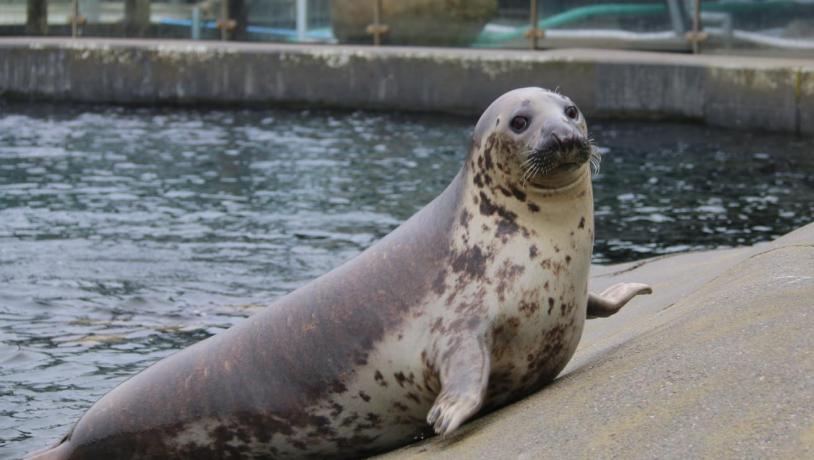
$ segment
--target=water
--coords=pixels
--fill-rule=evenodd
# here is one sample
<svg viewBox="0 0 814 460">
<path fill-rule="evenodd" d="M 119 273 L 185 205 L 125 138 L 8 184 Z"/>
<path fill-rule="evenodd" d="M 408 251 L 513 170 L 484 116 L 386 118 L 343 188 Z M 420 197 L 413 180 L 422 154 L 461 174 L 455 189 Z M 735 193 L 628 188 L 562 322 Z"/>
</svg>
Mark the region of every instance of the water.
<svg viewBox="0 0 814 460">
<path fill-rule="evenodd" d="M 125 378 L 162 357 L 232 325 L 272 299 L 331 269 L 378 240 L 439 193 L 460 167 L 474 119 L 358 113 L 259 111 L 177 111 L 98 107 L 0 106 L 0 457 L 15 457 L 56 440 L 91 403 Z M 814 210 L 814 160 L 810 141 L 665 123 L 594 122 L 591 132 L 606 153 L 595 187 L 597 226 L 596 262 L 609 263 L 680 251 L 747 244 L 771 239 L 809 221 Z"/>
</svg>

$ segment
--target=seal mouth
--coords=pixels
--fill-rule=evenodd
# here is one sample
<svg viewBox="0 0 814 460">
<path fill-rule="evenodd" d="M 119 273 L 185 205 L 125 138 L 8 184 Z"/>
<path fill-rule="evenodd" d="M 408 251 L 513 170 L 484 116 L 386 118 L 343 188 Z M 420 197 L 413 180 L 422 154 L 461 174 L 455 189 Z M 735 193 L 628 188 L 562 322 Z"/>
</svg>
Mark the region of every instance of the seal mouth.
<svg viewBox="0 0 814 460">
<path fill-rule="evenodd" d="M 527 157 L 523 164 L 523 176 L 524 182 L 538 178 L 575 170 L 590 160 L 592 173 L 596 173 L 599 168 L 600 157 L 598 149 L 594 145 L 592 139 L 577 135 L 562 137 L 553 133 L 545 138 L 530 150 Z"/>
</svg>

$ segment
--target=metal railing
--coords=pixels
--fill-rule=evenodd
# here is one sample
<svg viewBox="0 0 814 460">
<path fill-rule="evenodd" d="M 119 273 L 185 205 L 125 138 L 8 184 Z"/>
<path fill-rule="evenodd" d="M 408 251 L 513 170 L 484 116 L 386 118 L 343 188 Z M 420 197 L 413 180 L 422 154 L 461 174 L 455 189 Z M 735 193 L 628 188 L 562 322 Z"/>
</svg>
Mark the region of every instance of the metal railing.
<svg viewBox="0 0 814 460">
<path fill-rule="evenodd" d="M 582 46 L 704 52 L 745 52 L 770 54 L 780 51 L 814 56 L 814 0 L 622 0 L 598 2 L 585 0 L 473 0 L 457 3 L 457 10 L 438 9 L 435 2 L 402 0 L 163 0 L 0 0 L 0 35 L 146 36 L 162 38 L 221 39 L 234 40 L 463 46 L 491 48 L 548 48 Z M 475 18 L 474 11 L 485 13 Z"/>
</svg>

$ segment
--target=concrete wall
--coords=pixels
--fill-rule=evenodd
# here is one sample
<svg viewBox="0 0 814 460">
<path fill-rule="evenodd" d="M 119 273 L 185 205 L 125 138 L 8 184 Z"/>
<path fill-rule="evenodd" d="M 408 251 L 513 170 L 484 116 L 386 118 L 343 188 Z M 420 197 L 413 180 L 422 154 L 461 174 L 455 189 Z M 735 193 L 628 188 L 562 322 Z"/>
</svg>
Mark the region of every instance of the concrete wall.
<svg viewBox="0 0 814 460">
<path fill-rule="evenodd" d="M 720 126 L 814 134 L 814 62 L 807 60 L 672 54 L 601 50 L 566 50 L 544 51 L 285 45 L 270 44 L 100 39 L 0 38 L 0 97 L 9 100 L 41 100 L 138 104 L 198 104 L 280 106 L 309 106 L 443 112 L 477 115 L 499 94 L 513 88 L 532 85 L 559 89 L 574 99 L 589 117 L 675 118 L 697 120 Z"/>
</svg>

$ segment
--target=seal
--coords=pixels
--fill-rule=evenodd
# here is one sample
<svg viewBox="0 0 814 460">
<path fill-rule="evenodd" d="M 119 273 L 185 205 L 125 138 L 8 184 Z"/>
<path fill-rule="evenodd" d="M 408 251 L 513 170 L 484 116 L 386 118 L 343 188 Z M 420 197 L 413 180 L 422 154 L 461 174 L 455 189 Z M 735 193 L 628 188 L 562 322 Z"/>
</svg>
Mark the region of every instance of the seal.
<svg viewBox="0 0 814 460">
<path fill-rule="evenodd" d="M 409 443 L 431 426 L 437 434 L 449 434 L 482 409 L 500 406 L 541 388 L 561 371 L 575 351 L 587 316 L 609 316 L 636 294 L 650 291 L 644 284 L 620 284 L 599 295 L 588 295 L 588 279 L 594 235 L 590 163 L 597 161 L 582 114 L 568 97 L 540 88 L 523 88 L 506 93 L 491 104 L 478 121 L 466 163 L 443 193 L 385 238 L 343 265 L 287 295 L 240 324 L 162 360 L 121 384 L 94 404 L 56 446 L 31 457 L 41 459 L 134 458 L 343 458 L 364 456 Z"/>
</svg>

